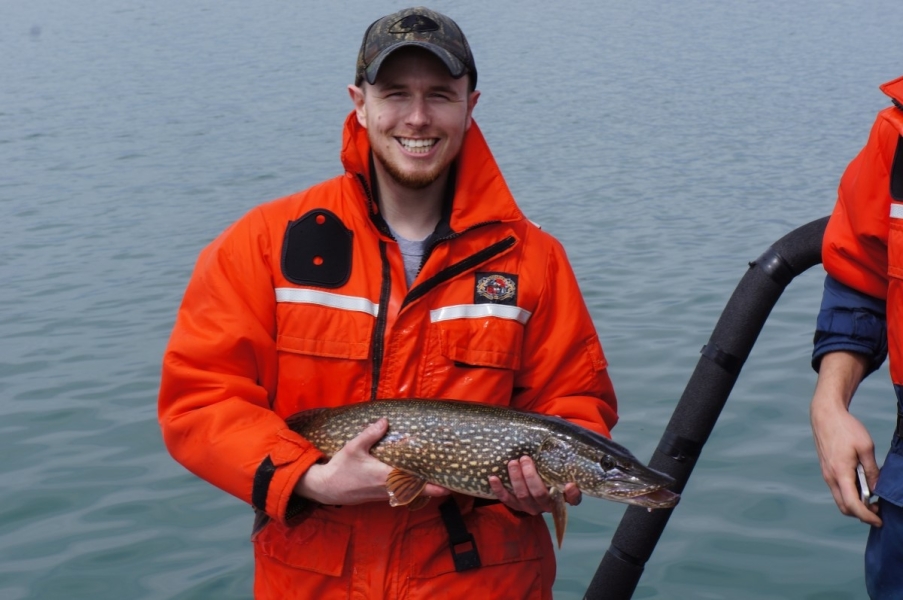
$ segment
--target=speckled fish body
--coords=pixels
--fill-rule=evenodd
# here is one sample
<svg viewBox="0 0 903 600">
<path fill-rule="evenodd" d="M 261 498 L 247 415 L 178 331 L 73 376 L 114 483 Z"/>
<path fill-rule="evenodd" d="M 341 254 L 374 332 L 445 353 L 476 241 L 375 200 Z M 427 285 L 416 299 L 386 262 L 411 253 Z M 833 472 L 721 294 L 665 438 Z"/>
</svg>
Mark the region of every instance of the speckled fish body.
<svg viewBox="0 0 903 600">
<path fill-rule="evenodd" d="M 393 505 L 410 504 L 427 482 L 464 494 L 484 498 L 495 498 L 487 479 L 494 474 L 510 489 L 507 463 L 523 456 L 531 456 L 540 475 L 551 491 L 561 514 L 554 514 L 561 544 L 565 516 L 561 493 L 568 482 L 574 482 L 586 495 L 652 508 L 674 507 L 680 497 L 666 489 L 673 479 L 643 465 L 629 451 L 608 438 L 559 418 L 510 408 L 462 401 L 409 399 L 368 402 L 333 408 L 314 409 L 297 413 L 287 419 L 289 427 L 306 438 L 329 458 L 367 426 L 384 417 L 389 425 L 386 435 L 371 448 L 371 455 L 396 469 L 398 479 L 416 483 L 413 493 L 394 483 L 392 475 L 387 483 Z"/>
</svg>

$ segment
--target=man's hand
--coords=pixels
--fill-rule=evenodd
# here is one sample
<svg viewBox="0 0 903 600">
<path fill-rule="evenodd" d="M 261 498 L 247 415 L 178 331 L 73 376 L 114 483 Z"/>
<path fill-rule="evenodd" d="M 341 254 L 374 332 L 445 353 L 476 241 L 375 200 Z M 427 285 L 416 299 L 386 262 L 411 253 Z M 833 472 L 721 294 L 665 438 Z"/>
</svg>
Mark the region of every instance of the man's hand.
<svg viewBox="0 0 903 600">
<path fill-rule="evenodd" d="M 853 516 L 868 524 L 880 527 L 882 522 L 878 515 L 878 505 L 862 503 L 856 484 L 856 469 L 859 464 L 863 465 L 869 487 L 873 489 L 877 482 L 879 470 L 875 458 L 873 440 L 861 422 L 849 413 L 848 406 L 865 369 L 865 359 L 859 355 L 846 352 L 835 352 L 823 356 L 815 391 L 810 408 L 811 423 L 823 476 L 839 509 L 844 515 Z"/>
<path fill-rule="evenodd" d="M 388 501 L 389 497 L 386 488 L 386 480 L 392 468 L 373 457 L 369 452 L 372 446 L 385 435 L 388 425 L 387 420 L 383 418 L 366 428 L 357 436 L 349 442 L 326 463 L 313 465 L 299 480 L 294 491 L 304 497 L 326 505 L 351 505 L 374 501 Z M 428 483 L 420 495 L 429 496 L 444 496 L 450 493 L 447 489 Z"/>
<path fill-rule="evenodd" d="M 517 460 L 513 460 L 508 463 L 509 476 L 513 493 L 508 491 L 496 475 L 489 478 L 490 488 L 499 500 L 511 509 L 534 515 L 552 511 L 553 504 L 547 487 L 540 477 L 533 461 L 530 457 L 524 456 Z M 582 498 L 581 492 L 574 483 L 568 483 L 564 490 L 565 501 L 572 505 L 578 505 Z"/>
</svg>

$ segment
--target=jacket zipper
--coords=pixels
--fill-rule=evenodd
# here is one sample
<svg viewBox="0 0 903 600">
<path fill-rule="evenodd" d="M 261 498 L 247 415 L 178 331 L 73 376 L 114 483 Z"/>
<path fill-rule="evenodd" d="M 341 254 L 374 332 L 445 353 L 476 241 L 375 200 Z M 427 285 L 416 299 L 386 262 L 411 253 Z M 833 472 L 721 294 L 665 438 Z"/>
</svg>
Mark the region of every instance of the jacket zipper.
<svg viewBox="0 0 903 600">
<path fill-rule="evenodd" d="M 414 301 L 422 297 L 437 286 L 466 271 L 510 249 L 516 242 L 516 237 L 509 236 L 495 243 L 480 251 L 460 261 L 449 266 L 432 277 L 411 289 L 406 296 L 401 306 L 401 310 Z M 458 235 L 446 237 L 445 239 L 450 239 Z"/>
<path fill-rule="evenodd" d="M 370 401 L 376 400 L 380 381 L 381 368 L 384 359 L 385 345 L 384 339 L 388 318 L 388 308 L 391 292 L 391 272 L 386 242 L 380 239 L 379 246 L 381 265 L 381 280 L 379 304 L 378 312 L 372 335 L 371 345 L 372 363 Z M 391 237 L 391 232 L 377 221 L 373 219 L 372 213 L 374 202 L 365 175 L 356 172 L 356 177 L 361 186 L 367 200 L 371 218 L 380 232 Z"/>
<path fill-rule="evenodd" d="M 384 357 L 385 346 L 384 339 L 388 317 L 387 315 L 391 290 L 391 273 L 387 250 L 387 243 L 381 240 L 379 244 L 382 267 L 380 296 L 378 313 L 373 333 L 372 349 L 373 357 L 370 400 L 376 400 L 380 379 L 381 369 Z"/>
</svg>

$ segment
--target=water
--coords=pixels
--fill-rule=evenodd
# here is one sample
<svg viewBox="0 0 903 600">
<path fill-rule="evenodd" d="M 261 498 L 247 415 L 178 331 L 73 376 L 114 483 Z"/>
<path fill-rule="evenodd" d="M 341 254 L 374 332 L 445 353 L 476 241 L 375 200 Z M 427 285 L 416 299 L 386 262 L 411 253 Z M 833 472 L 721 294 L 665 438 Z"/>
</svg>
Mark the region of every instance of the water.
<svg viewBox="0 0 903 600">
<path fill-rule="evenodd" d="M 0 10 L 0 299 L 0 598 L 248 598 L 252 584 L 248 507 L 185 472 L 166 455 L 154 417 L 159 361 L 192 263 L 205 243 L 256 203 L 297 190 L 338 173 L 339 127 L 351 105 L 346 94 L 360 37 L 369 21 L 403 4 L 363 2 L 148 2 L 1 0 Z M 615 437 L 644 459 L 650 457 L 720 312 L 750 261 L 788 231 L 830 212 L 840 171 L 865 140 L 874 113 L 888 104 L 876 85 L 901 74 L 901 13 L 897 2 L 737 2 L 474 2 L 435 2 L 467 31 L 476 56 L 483 95 L 475 114 L 525 212 L 564 241 L 603 339 L 622 406 Z M 806 414 L 815 376 L 807 364 L 822 275 L 814 268 L 787 288 L 760 337 L 636 592 L 635 598 L 844 600 L 865 597 L 860 564 L 867 528 L 839 514 L 820 476 Z M 556 582 L 556 599 L 580 599 L 623 513 L 622 506 L 590 498 L 572 512 Z M 853 410 L 871 429 L 882 457 L 892 429 L 893 402 L 885 368 L 864 383 Z"/>
</svg>

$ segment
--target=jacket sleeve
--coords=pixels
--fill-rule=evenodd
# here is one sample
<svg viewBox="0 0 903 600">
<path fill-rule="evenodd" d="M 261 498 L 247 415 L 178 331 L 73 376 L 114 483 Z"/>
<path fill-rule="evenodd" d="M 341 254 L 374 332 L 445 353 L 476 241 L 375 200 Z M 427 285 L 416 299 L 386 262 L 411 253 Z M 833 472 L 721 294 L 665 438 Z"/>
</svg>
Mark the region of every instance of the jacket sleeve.
<svg viewBox="0 0 903 600">
<path fill-rule="evenodd" d="M 812 365 L 815 371 L 819 370 L 822 357 L 830 352 L 841 351 L 855 352 L 866 356 L 870 360 L 866 376 L 879 368 L 886 358 L 888 349 L 887 342 L 886 308 L 884 300 L 869 296 L 839 282 L 829 275 L 825 279 L 822 301 L 817 321 L 814 339 Z"/>
<path fill-rule="evenodd" d="M 260 209 L 253 210 L 202 251 L 188 285 L 163 361 L 158 413 L 165 444 L 173 457 L 191 472 L 275 518 L 283 520 L 296 482 L 307 468 L 322 457 L 308 441 L 288 429 L 283 419 L 271 410 L 276 381 L 275 318 L 275 296 L 270 262 L 273 256 Z"/>
<path fill-rule="evenodd" d="M 515 394 L 513 403 L 516 407 L 561 417 L 610 437 L 610 430 L 617 421 L 617 402 L 612 383 L 607 372 L 607 362 L 593 323 L 564 250 L 557 240 L 553 239 L 546 268 L 545 282 L 536 308 L 526 326 L 522 367 L 515 379 Z"/>
</svg>

